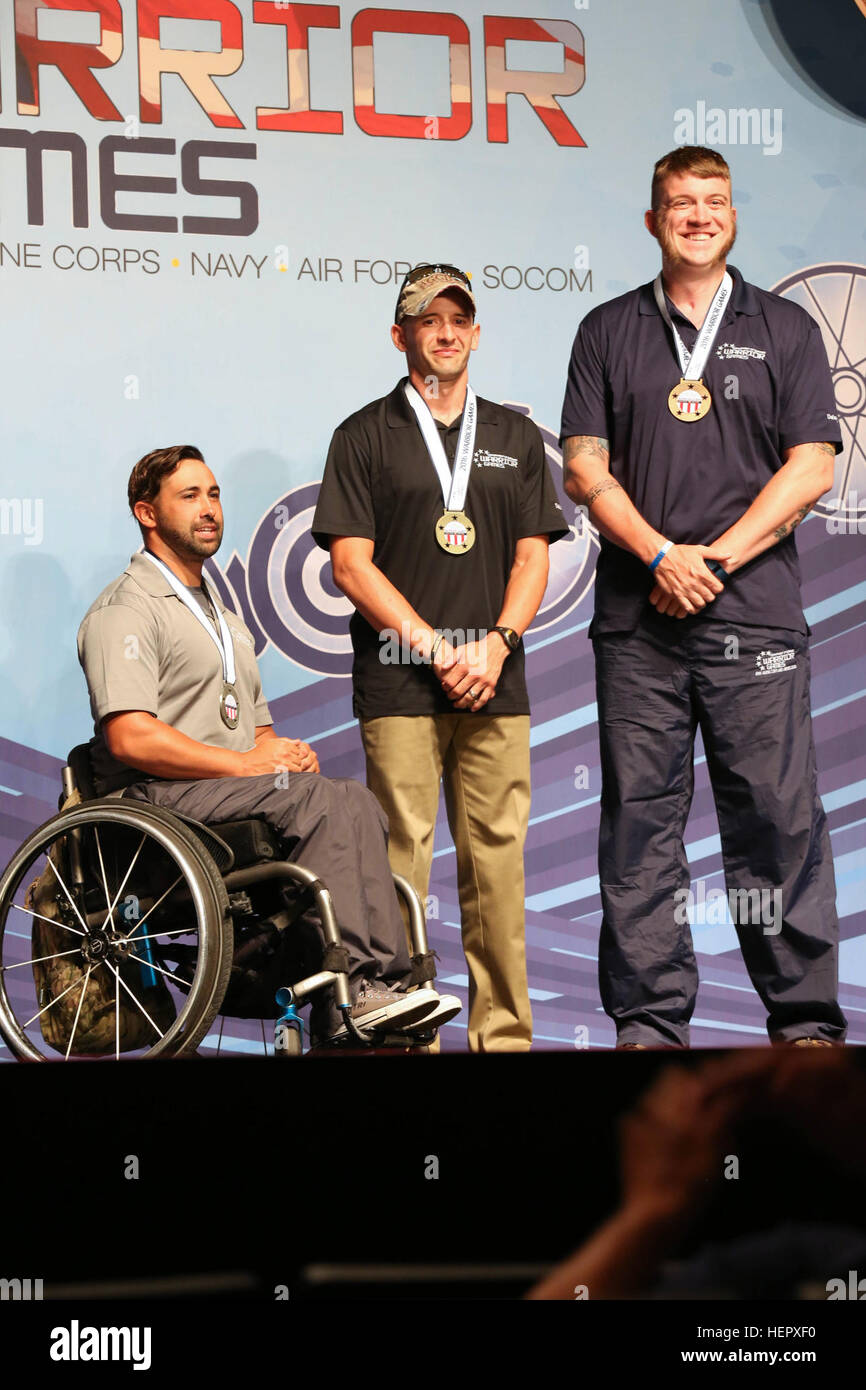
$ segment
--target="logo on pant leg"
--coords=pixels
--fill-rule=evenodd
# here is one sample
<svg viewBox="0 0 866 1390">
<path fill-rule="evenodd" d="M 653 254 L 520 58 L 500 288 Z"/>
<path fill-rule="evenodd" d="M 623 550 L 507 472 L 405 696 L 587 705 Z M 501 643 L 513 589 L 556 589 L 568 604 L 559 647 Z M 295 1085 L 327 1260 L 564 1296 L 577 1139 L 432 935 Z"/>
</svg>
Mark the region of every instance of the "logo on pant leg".
<svg viewBox="0 0 866 1390">
<path fill-rule="evenodd" d="M 787 649 L 783 651 L 770 651 L 762 650 L 756 657 L 755 677 L 771 675 L 796 669 L 796 653 L 794 649 Z"/>
</svg>

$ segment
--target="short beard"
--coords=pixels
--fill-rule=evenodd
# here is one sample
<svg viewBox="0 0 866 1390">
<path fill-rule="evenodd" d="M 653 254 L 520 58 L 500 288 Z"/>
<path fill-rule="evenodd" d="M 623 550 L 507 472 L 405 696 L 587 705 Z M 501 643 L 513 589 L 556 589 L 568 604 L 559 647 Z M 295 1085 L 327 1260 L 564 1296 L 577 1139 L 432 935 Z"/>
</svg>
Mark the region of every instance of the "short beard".
<svg viewBox="0 0 866 1390">
<path fill-rule="evenodd" d="M 662 223 L 657 237 L 665 259 L 673 265 L 679 265 L 683 263 L 683 258 L 676 244 L 674 237 L 668 232 L 666 224 Z M 735 242 L 737 231 L 736 222 L 731 228 L 728 236 L 716 254 L 714 261 L 706 269 L 725 261 Z"/>
<path fill-rule="evenodd" d="M 195 533 L 191 535 L 162 525 L 159 530 L 160 538 L 180 557 L 186 560 L 204 560 L 215 554 L 222 542 L 223 532 L 222 526 L 217 525 L 217 533 L 213 541 L 201 541 L 196 538 Z"/>
<path fill-rule="evenodd" d="M 460 365 L 453 360 L 447 367 L 443 364 L 438 366 L 420 359 L 414 365 L 419 374 L 423 375 L 426 382 L 433 382 L 436 386 L 428 390 L 428 394 L 435 396 L 439 383 L 448 384 L 459 379 L 465 370 L 468 362 L 468 353 Z"/>
</svg>

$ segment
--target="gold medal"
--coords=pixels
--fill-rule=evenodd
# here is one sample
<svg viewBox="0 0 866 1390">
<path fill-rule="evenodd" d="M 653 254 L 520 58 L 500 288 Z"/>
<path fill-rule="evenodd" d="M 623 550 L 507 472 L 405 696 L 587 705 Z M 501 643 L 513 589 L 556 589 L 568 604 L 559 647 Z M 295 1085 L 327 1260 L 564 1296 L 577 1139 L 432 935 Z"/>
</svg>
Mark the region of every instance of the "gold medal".
<svg viewBox="0 0 866 1390">
<path fill-rule="evenodd" d="M 445 511 L 436 523 L 435 530 L 436 539 L 441 548 L 451 555 L 464 554 L 474 546 L 476 535 L 474 525 L 463 511 Z"/>
<path fill-rule="evenodd" d="M 711 408 L 712 400 L 709 392 L 701 380 L 690 380 L 682 378 L 669 394 L 668 401 L 669 410 L 676 419 L 686 422 L 696 421 L 707 415 Z"/>
</svg>

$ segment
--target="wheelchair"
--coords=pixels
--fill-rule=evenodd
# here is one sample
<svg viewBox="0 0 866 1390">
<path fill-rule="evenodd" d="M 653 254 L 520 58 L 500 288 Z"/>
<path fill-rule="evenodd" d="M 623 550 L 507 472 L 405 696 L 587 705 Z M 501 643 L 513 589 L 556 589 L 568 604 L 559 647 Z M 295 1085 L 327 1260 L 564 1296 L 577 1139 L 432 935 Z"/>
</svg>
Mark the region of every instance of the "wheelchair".
<svg viewBox="0 0 866 1390">
<path fill-rule="evenodd" d="M 351 1019 L 347 956 L 327 886 L 312 871 L 288 861 L 281 840 L 266 822 L 255 818 L 208 825 L 142 801 L 95 795 L 87 743 L 73 749 L 63 770 L 59 814 L 35 830 L 13 857 L 0 879 L 0 1033 L 15 1058 L 32 1061 L 149 1059 L 195 1055 L 217 1016 L 274 1020 L 274 1055 L 286 1059 L 303 1053 L 303 1023 L 297 1008 L 330 990 L 346 1024 L 345 1042 L 351 1047 L 418 1050 L 433 1040 L 435 1032 L 388 1036 Z M 435 979 L 434 955 L 428 948 L 423 904 L 409 881 L 395 873 L 393 884 L 406 905 L 411 943 L 412 983 L 425 984 Z"/>
</svg>

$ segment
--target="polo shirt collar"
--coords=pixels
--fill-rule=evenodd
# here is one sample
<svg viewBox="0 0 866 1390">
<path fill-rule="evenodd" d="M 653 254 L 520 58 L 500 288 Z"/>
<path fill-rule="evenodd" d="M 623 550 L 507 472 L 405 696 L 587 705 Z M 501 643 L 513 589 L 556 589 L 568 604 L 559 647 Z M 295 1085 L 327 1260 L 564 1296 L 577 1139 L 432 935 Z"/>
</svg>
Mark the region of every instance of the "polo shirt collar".
<svg viewBox="0 0 866 1390">
<path fill-rule="evenodd" d="M 738 314 L 756 315 L 761 312 L 757 295 L 753 286 L 745 282 L 737 268 L 729 264 L 727 269 L 733 279 L 733 289 L 729 306 L 724 315 L 723 322 L 728 322 Z M 639 289 L 638 310 L 641 315 L 655 315 L 660 317 L 655 300 L 652 281 Z"/>
<path fill-rule="evenodd" d="M 160 570 L 140 551 L 132 556 L 125 572 L 135 581 L 137 585 L 149 595 L 155 597 L 163 596 L 177 598 L 175 592 Z M 212 598 L 222 610 L 226 611 L 213 584 L 209 584 L 208 589 Z"/>
<path fill-rule="evenodd" d="M 406 397 L 404 388 L 409 378 L 404 376 L 386 399 L 385 413 L 387 424 L 394 429 L 417 424 L 417 420 Z M 477 396 L 478 423 L 493 427 L 499 423 L 494 407 L 486 400 Z"/>
</svg>

